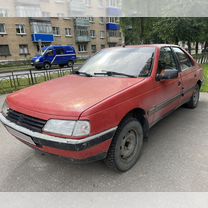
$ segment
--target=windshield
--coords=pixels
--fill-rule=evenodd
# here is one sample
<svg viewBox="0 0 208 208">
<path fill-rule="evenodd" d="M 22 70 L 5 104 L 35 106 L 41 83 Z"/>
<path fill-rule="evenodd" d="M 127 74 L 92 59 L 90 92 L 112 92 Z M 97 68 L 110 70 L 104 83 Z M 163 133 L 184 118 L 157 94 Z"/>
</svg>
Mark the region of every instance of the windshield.
<svg viewBox="0 0 208 208">
<path fill-rule="evenodd" d="M 111 73 L 111 75 L 120 75 L 124 74 L 129 75 L 136 77 L 141 77 L 150 76 L 152 68 L 153 58 L 154 60 L 155 48 L 153 47 L 142 47 L 138 48 L 119 48 L 103 50 L 94 56 L 85 63 L 80 70 L 79 69 L 80 74 L 86 73 L 93 76 L 96 75 L 103 75 L 107 72 L 114 72 L 116 73 Z M 109 75 L 109 73 L 107 74 L 106 75 Z"/>
<path fill-rule="evenodd" d="M 42 50 L 38 52 L 37 55 L 39 55 L 44 56 L 46 52 L 47 52 L 49 48 L 47 47 L 45 47 L 41 49 Z"/>
</svg>

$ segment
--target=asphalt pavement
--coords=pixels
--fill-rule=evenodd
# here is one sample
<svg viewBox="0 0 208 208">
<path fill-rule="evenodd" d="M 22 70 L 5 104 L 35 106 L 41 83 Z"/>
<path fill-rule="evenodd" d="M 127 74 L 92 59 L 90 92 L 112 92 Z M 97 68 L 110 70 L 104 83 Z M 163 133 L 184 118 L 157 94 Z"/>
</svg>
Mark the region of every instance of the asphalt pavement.
<svg viewBox="0 0 208 208">
<path fill-rule="evenodd" d="M 187 192 L 192 191 L 197 192 L 208 191 L 208 94 L 201 94 L 200 102 L 198 108 L 194 110 L 187 109 L 182 107 L 160 122 L 151 129 L 149 140 L 145 143 L 143 153 L 141 158 L 135 166 L 128 172 L 123 174 L 119 174 L 112 171 L 105 166 L 102 161 L 89 164 L 76 165 L 71 163 L 66 159 L 46 154 L 42 154 L 31 149 L 18 141 L 8 134 L 0 123 L 0 168 L 1 172 L 0 177 L 0 191 L 21 191 L 25 192 L 30 191 L 71 191 L 75 192 L 80 191 L 121 191 L 149 191 L 172 192 L 183 191 Z M 0 100 L 1 106 L 5 97 L 4 95 Z"/>
</svg>

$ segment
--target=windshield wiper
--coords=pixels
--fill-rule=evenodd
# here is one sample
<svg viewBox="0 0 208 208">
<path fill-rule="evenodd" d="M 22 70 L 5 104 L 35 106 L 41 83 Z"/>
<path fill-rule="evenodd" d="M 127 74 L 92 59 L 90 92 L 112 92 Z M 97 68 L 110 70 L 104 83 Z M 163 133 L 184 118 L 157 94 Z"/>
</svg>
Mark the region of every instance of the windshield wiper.
<svg viewBox="0 0 208 208">
<path fill-rule="evenodd" d="M 107 76 L 119 75 L 128 77 L 133 78 L 138 78 L 136 76 L 123 73 L 111 71 L 103 71 L 105 72 L 98 73 L 94 73 L 94 75 L 109 75 Z"/>
<path fill-rule="evenodd" d="M 85 75 L 87 77 L 92 77 L 94 76 L 90 74 L 85 72 L 76 71 L 75 73 L 74 71 L 74 74 L 81 75 Z"/>
</svg>

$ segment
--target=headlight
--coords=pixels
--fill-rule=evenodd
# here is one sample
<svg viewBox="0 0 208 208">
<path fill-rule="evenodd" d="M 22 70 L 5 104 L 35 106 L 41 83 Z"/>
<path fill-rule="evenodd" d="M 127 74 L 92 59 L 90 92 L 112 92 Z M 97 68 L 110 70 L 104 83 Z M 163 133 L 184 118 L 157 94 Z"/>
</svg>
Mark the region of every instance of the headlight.
<svg viewBox="0 0 208 208">
<path fill-rule="evenodd" d="M 90 123 L 87 121 L 76 121 L 58 120 L 49 120 L 46 124 L 43 129 L 44 132 L 60 135 L 67 136 L 73 136 L 75 137 L 86 136 L 90 134 Z"/>
<path fill-rule="evenodd" d="M 9 108 L 7 102 L 5 101 L 2 108 L 2 114 L 6 117 L 8 114 Z"/>
<path fill-rule="evenodd" d="M 36 63 L 39 62 L 39 59 L 36 59 L 35 61 Z"/>
</svg>

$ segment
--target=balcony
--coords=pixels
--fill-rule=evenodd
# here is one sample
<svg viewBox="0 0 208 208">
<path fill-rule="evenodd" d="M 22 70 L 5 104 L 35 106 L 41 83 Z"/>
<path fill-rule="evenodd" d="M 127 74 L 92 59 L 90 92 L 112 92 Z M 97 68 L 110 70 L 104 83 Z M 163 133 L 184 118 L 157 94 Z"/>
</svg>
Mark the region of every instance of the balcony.
<svg viewBox="0 0 208 208">
<path fill-rule="evenodd" d="M 110 6 L 106 8 L 106 13 L 108 17 L 115 17 L 122 16 L 122 9 L 118 7 L 110 7 Z"/>
<path fill-rule="evenodd" d="M 107 40 L 108 43 L 119 43 L 121 41 L 121 37 L 108 37 Z"/>
<path fill-rule="evenodd" d="M 31 5 L 40 5 L 41 1 L 39 0 L 32 1 L 24 0 L 16 0 L 15 3 L 18 4 Z"/>
<path fill-rule="evenodd" d="M 84 15 L 86 11 L 86 6 L 84 1 L 82 0 L 71 0 L 70 3 L 69 8 L 70 12 L 70 16 L 84 16 Z"/>
<path fill-rule="evenodd" d="M 90 42 L 91 41 L 91 37 L 89 36 L 77 36 L 76 39 L 77 42 Z"/>
<path fill-rule="evenodd" d="M 107 23 L 106 26 L 107 31 L 108 30 L 112 30 L 117 31 L 115 30 L 120 30 L 120 25 L 115 23 Z"/>
<path fill-rule="evenodd" d="M 90 22 L 89 19 L 80 18 L 76 18 L 78 19 L 75 19 L 75 26 L 88 27 L 90 26 Z"/>
<path fill-rule="evenodd" d="M 37 42 L 35 43 L 39 42 L 43 42 L 48 43 L 54 42 L 54 38 L 53 34 L 32 34 L 32 42 Z"/>
<path fill-rule="evenodd" d="M 50 23 L 51 22 L 51 18 L 49 17 L 29 17 L 29 21 L 32 22 L 49 22 Z"/>
</svg>

